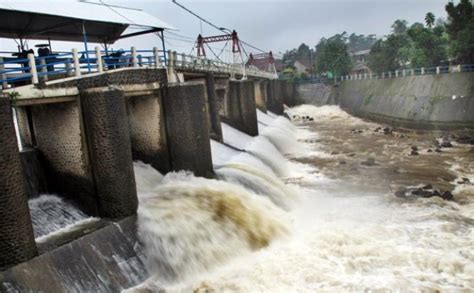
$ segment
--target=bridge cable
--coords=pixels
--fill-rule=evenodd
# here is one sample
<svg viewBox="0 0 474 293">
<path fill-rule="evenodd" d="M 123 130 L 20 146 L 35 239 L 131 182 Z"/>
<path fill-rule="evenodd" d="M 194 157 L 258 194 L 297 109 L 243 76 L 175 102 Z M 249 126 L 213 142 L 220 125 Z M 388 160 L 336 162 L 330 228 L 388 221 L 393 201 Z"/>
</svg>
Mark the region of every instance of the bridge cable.
<svg viewBox="0 0 474 293">
<path fill-rule="evenodd" d="M 223 27 L 219 27 L 216 25 L 207 20 L 200 16 L 196 13 L 187 8 L 183 5 L 177 2 L 177 0 L 172 0 L 172 2 L 186 11 L 199 19 L 212 27 L 220 31 L 227 33 L 229 33 L 229 30 Z M 246 45 L 250 47 L 263 53 L 265 53 L 267 52 L 254 46 L 240 39 L 241 42 Z"/>
</svg>

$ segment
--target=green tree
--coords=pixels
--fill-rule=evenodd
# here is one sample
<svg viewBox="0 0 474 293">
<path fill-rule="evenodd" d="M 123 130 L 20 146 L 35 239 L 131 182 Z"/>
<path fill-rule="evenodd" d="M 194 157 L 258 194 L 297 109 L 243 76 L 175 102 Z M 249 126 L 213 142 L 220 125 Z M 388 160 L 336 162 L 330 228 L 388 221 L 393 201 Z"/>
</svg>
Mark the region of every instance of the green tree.
<svg viewBox="0 0 474 293">
<path fill-rule="evenodd" d="M 435 15 L 433 13 L 429 12 L 428 12 L 425 17 L 425 23 L 427 27 L 432 28 L 434 26 L 435 20 Z"/>
<path fill-rule="evenodd" d="M 369 36 L 354 34 L 356 33 L 353 33 L 348 37 L 347 42 L 348 51 L 353 52 L 370 49 L 372 46 L 377 40 L 375 36 L 376 35 L 367 35 Z"/>
<path fill-rule="evenodd" d="M 341 34 L 338 34 L 328 39 L 322 39 L 317 46 L 318 50 L 316 56 L 316 68 L 318 73 L 323 73 L 330 72 L 336 76 L 340 76 L 349 73 L 352 67 L 352 61 L 349 55 L 347 48 L 346 41 L 346 37 L 345 33 Z"/>
<path fill-rule="evenodd" d="M 409 40 L 407 34 L 391 34 L 384 40 L 380 40 L 375 43 L 372 47 L 367 59 L 368 66 L 374 71 L 379 73 L 387 71 L 392 71 L 397 69 L 406 62 L 407 56 L 411 51 Z"/>
<path fill-rule="evenodd" d="M 449 2 L 446 6 L 446 10 L 448 14 L 448 20 L 446 26 L 446 30 L 450 39 L 450 45 L 449 50 L 450 54 L 456 62 L 474 64 L 474 10 L 472 2 L 468 0 L 461 0 L 456 6 L 453 2 Z"/>
<path fill-rule="evenodd" d="M 443 37 L 443 31 L 442 27 L 438 27 L 432 30 L 414 23 L 408 30 L 407 33 L 411 42 L 411 51 L 410 62 L 412 67 L 424 67 L 437 66 L 441 64 L 441 62 L 447 59 L 446 48 L 447 44 L 445 39 Z"/>
<path fill-rule="evenodd" d="M 406 20 L 402 20 L 398 19 L 393 23 L 391 27 L 392 29 L 393 34 L 397 34 L 397 35 L 406 33 L 408 26 L 407 28 L 408 23 Z"/>
</svg>

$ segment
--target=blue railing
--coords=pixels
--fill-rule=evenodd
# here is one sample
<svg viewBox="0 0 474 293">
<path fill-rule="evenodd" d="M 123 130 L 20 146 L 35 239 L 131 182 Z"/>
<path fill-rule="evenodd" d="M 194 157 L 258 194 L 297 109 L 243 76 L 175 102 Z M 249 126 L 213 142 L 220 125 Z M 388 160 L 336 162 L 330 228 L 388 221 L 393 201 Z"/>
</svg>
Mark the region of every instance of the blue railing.
<svg viewBox="0 0 474 293">
<path fill-rule="evenodd" d="M 147 67 L 155 66 L 158 59 L 160 66 L 166 66 L 164 61 L 166 60 L 163 51 L 158 51 L 158 58 L 154 57 L 157 52 L 153 50 L 121 50 L 116 52 L 96 51 L 60 52 L 45 56 L 29 56 L 29 58 L 7 57 L 0 56 L 0 87 L 3 89 L 33 83 L 71 76 L 76 76 L 100 71 L 134 66 Z M 98 52 L 100 56 L 101 64 L 100 66 L 97 57 Z M 135 56 L 136 62 L 133 61 Z"/>
<path fill-rule="evenodd" d="M 92 51 L 81 51 L 73 50 L 70 52 L 59 52 L 45 56 L 35 56 L 32 54 L 21 54 L 22 58 L 12 57 L 4 57 L 0 56 L 0 87 L 4 89 L 32 83 L 34 84 L 44 82 L 50 80 L 110 70 L 127 67 L 148 67 L 161 68 L 165 67 L 196 70 L 210 72 L 225 73 L 234 76 L 238 74 L 244 77 L 249 75 L 267 78 L 275 78 L 276 74 L 245 66 L 242 64 L 233 64 L 225 63 L 219 60 L 212 60 L 189 55 L 181 54 L 169 51 L 164 52 L 155 48 L 152 50 L 136 50 L 133 46 L 130 50 L 108 51 L 100 50 L 96 48 Z"/>
</svg>

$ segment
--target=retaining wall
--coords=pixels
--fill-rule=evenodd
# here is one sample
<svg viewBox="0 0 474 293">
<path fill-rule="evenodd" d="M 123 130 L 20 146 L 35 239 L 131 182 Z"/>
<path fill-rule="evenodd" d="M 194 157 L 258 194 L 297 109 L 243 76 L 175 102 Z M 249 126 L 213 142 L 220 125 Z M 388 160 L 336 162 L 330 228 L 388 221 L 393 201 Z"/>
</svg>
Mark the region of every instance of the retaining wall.
<svg viewBox="0 0 474 293">
<path fill-rule="evenodd" d="M 474 73 L 470 72 L 436 75 L 413 76 L 385 79 L 342 81 L 338 87 L 320 84 L 308 85 L 298 85 L 297 90 L 297 97 L 300 102 L 309 102 L 317 105 L 338 103 L 345 110 L 358 116 L 402 127 L 421 129 L 451 129 L 474 128 Z"/>
</svg>

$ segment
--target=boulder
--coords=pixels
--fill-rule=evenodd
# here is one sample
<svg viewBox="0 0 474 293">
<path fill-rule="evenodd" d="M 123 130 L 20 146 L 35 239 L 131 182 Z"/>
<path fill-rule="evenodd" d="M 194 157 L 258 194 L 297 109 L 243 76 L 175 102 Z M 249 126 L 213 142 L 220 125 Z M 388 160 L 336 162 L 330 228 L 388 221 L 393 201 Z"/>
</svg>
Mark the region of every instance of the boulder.
<svg viewBox="0 0 474 293">
<path fill-rule="evenodd" d="M 444 200 L 453 200 L 454 198 L 453 194 L 449 191 L 445 191 L 441 196 Z"/>
<path fill-rule="evenodd" d="M 449 148 L 453 147 L 452 143 L 449 141 L 443 141 L 440 146 L 443 148 Z"/>
<path fill-rule="evenodd" d="M 373 158 L 369 158 L 365 161 L 363 161 L 362 160 L 361 165 L 368 166 L 374 166 L 378 165 L 375 161 L 375 159 Z"/>
</svg>

